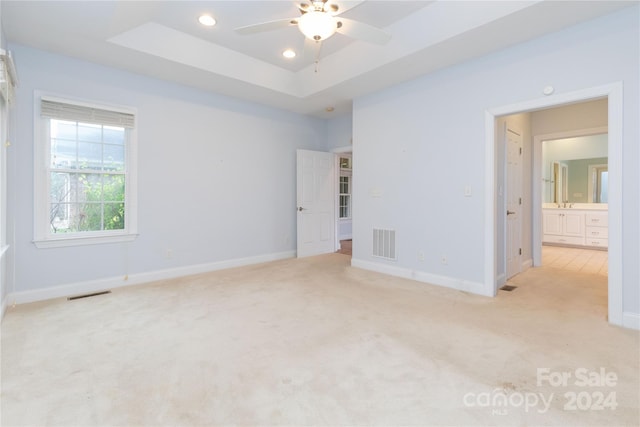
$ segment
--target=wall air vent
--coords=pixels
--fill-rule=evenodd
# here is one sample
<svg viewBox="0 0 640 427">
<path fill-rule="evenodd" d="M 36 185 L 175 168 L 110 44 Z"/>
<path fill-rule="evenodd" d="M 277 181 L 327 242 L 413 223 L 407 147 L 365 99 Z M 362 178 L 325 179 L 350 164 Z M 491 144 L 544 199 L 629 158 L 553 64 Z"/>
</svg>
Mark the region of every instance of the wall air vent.
<svg viewBox="0 0 640 427">
<path fill-rule="evenodd" d="M 396 230 L 373 228 L 373 256 L 391 260 L 396 260 Z"/>
<path fill-rule="evenodd" d="M 110 289 L 109 291 L 104 291 L 87 294 L 70 297 L 67 298 L 67 300 L 71 301 L 79 299 L 87 298 L 97 296 L 109 294 L 111 293 Z"/>
</svg>

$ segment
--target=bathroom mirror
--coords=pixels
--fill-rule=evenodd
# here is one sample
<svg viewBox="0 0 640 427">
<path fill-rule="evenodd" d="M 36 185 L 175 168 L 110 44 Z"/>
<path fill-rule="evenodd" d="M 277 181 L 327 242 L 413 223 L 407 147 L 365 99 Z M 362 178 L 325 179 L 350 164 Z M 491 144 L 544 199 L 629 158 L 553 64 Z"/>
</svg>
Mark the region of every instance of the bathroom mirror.
<svg viewBox="0 0 640 427">
<path fill-rule="evenodd" d="M 551 203 L 608 203 L 608 134 L 598 134 L 586 136 L 549 140 L 542 142 L 544 202 Z"/>
</svg>

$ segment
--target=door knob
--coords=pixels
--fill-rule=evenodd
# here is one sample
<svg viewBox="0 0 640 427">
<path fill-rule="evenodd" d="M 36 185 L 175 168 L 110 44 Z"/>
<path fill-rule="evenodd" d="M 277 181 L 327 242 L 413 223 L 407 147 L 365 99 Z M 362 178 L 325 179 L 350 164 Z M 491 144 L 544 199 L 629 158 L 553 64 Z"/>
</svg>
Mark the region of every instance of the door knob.
<svg viewBox="0 0 640 427">
<path fill-rule="evenodd" d="M 515 211 L 511 211 L 507 210 L 507 215 L 511 215 L 516 213 Z"/>
<path fill-rule="evenodd" d="M 300 213 L 301 212 L 306 209 L 302 207 L 298 207 L 297 209 Z"/>
</svg>

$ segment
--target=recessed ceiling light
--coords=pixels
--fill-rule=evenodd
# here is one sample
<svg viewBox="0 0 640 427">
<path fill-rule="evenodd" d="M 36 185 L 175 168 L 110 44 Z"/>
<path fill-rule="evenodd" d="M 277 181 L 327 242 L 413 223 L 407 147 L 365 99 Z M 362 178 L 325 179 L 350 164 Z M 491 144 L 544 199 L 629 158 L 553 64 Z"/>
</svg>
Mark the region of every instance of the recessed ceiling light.
<svg viewBox="0 0 640 427">
<path fill-rule="evenodd" d="M 285 58 L 289 58 L 290 59 L 295 57 L 296 56 L 296 52 L 291 49 L 286 49 L 282 54 Z"/>
<path fill-rule="evenodd" d="M 334 111 L 334 107 L 330 106 L 328 107 L 326 107 L 325 110 L 327 112 L 332 112 Z"/>
<path fill-rule="evenodd" d="M 206 14 L 199 16 L 198 20 L 202 25 L 212 27 L 210 26 L 214 26 L 216 24 L 216 20 L 211 16 Z"/>
</svg>

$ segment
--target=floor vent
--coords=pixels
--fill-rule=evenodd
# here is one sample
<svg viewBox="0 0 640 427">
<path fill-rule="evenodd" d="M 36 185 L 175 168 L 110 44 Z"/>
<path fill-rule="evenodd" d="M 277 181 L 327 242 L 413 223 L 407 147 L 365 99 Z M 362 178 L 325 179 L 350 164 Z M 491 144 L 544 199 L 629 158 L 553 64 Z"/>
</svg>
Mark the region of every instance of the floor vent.
<svg viewBox="0 0 640 427">
<path fill-rule="evenodd" d="M 388 229 L 381 229 L 373 228 L 373 256 L 392 260 L 396 260 L 396 231 Z"/>
<path fill-rule="evenodd" d="M 502 287 L 501 286 L 500 290 L 509 291 L 509 292 L 512 291 L 518 287 L 510 285 L 506 285 Z"/>
<path fill-rule="evenodd" d="M 82 295 L 71 297 L 66 298 L 70 301 L 78 299 L 86 298 L 96 296 L 102 295 L 109 294 L 112 292 L 110 291 L 101 291 L 103 292 L 99 292 Z"/>
</svg>

